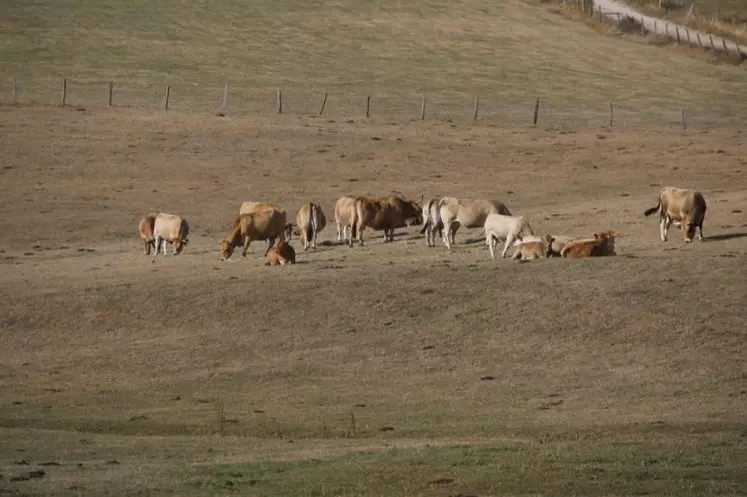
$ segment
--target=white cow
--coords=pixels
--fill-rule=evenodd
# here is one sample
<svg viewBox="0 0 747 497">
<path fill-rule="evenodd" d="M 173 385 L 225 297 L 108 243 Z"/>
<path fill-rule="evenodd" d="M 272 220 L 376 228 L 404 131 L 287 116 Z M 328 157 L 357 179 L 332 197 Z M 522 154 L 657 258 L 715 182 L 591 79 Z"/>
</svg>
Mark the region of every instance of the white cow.
<svg viewBox="0 0 747 497">
<path fill-rule="evenodd" d="M 155 218 L 153 232 L 155 243 L 155 255 L 158 255 L 159 249 L 163 245 L 163 255 L 167 255 L 166 250 L 166 242 L 171 243 L 173 250 L 172 255 L 176 255 L 180 254 L 184 246 L 188 243 L 189 227 L 185 219 L 177 215 L 160 212 Z"/>
<path fill-rule="evenodd" d="M 461 226 L 468 228 L 475 228 L 484 226 L 487 216 L 491 213 L 497 213 L 505 215 L 512 215 L 506 206 L 501 202 L 496 200 L 480 199 L 458 199 L 455 197 L 444 197 L 439 202 L 439 214 L 444 228 L 443 235 L 443 243 L 449 250 L 454 242 L 454 237 L 458 228 Z"/>
<path fill-rule="evenodd" d="M 423 227 L 420 232 L 421 234 L 426 233 L 427 245 L 430 247 L 435 247 L 436 233 L 437 231 L 442 238 L 443 236 L 443 224 L 440 215 L 439 202 L 440 200 L 436 198 L 423 203 L 422 209 Z"/>
<path fill-rule="evenodd" d="M 505 257 L 508 249 L 516 239 L 522 239 L 526 235 L 534 235 L 534 232 L 529 223 L 523 216 L 509 216 L 496 213 L 492 213 L 487 216 L 484 226 L 486 239 L 486 243 L 489 247 L 491 258 L 495 260 L 495 248 L 498 239 L 505 239 L 505 242 L 501 257 Z"/>
</svg>

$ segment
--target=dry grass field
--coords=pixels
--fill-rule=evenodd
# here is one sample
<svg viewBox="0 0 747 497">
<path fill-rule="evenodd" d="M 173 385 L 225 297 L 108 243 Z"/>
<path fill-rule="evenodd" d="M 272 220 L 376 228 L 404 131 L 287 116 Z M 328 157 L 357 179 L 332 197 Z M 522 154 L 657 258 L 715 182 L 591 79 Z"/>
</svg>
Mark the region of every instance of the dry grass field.
<svg viewBox="0 0 747 497">
<path fill-rule="evenodd" d="M 18 105 L 0 105 L 0 496 L 377 496 L 618 495 L 747 495 L 747 178 L 745 65 L 713 64 L 705 57 L 585 26 L 534 2 L 423 1 L 249 2 L 10 0 L 0 3 L 0 73 L 19 82 Z M 363 248 L 338 245 L 332 218 L 334 200 L 344 194 L 385 195 L 395 191 L 415 199 L 445 195 L 498 198 L 544 233 L 586 236 L 609 227 L 617 230 L 617 257 L 582 260 L 492 261 L 478 231 L 460 229 L 454 249 L 429 248 L 416 228 L 400 229 L 393 244 L 367 229 Z M 219 262 L 218 245 L 243 200 L 277 201 L 293 216 L 303 200 L 320 202 L 329 220 L 320 248 L 303 253 L 297 239 L 298 265 L 265 267 L 260 242 L 246 256 Z M 667 243 L 659 242 L 657 220 L 642 216 L 664 184 L 698 188 L 706 197 L 705 241 L 685 244 L 676 228 Z M 152 210 L 180 213 L 191 223 L 190 243 L 179 257 L 144 256 L 136 225 L 140 216 Z M 234 84 L 226 117 L 215 116 L 225 82 Z M 173 112 L 158 110 L 163 87 L 173 82 Z M 276 87 L 287 90 L 286 113 L 272 114 Z M 538 128 L 528 126 L 536 96 L 545 98 Z M 68 107 L 56 106 L 62 77 L 70 79 Z M 416 121 L 420 92 L 429 94 L 428 120 Z M 361 96 L 374 95 L 373 117 L 362 118 Z M 116 80 L 115 108 L 106 109 L 106 82 Z M 313 118 L 324 90 L 331 94 L 324 118 Z M 610 100 L 616 103 L 615 127 L 602 127 Z M 481 95 L 481 120 L 471 122 L 472 97 Z M 684 106 L 690 119 L 687 131 L 674 127 Z"/>
<path fill-rule="evenodd" d="M 118 110 L 81 112 L 72 109 L 4 108 L 0 114 L 2 169 L 0 398 L 0 486 L 7 495 L 212 495 L 239 490 L 242 495 L 700 495 L 740 495 L 745 489 L 747 378 L 745 329 L 747 221 L 746 145 L 742 131 L 609 131 L 598 127 L 557 130 L 430 122 L 400 123 L 377 120 L 341 122 L 289 116 L 242 119 Z M 396 190 L 409 197 L 445 195 L 501 198 L 514 211 L 528 216 L 538 232 L 584 235 L 609 227 L 619 230 L 618 257 L 589 260 L 491 261 L 475 230 L 460 230 L 455 249 L 428 248 L 415 228 L 403 229 L 391 245 L 369 232 L 365 247 L 338 246 L 332 225 L 323 232 L 323 247 L 299 254 L 297 266 L 263 267 L 262 245 L 251 247 L 249 257 L 218 262 L 218 244 L 242 199 L 274 199 L 292 212 L 302 200 L 318 200 L 331 218 L 334 199 L 341 194 L 385 195 Z M 709 202 L 704 242 L 685 245 L 679 232 L 660 243 L 656 220 L 641 215 L 664 183 L 699 187 Z M 139 215 L 155 208 L 181 213 L 190 221 L 193 235 L 182 257 L 144 256 L 136 230 Z M 44 478 L 16 482 L 9 479 L 41 467 Z"/>
</svg>

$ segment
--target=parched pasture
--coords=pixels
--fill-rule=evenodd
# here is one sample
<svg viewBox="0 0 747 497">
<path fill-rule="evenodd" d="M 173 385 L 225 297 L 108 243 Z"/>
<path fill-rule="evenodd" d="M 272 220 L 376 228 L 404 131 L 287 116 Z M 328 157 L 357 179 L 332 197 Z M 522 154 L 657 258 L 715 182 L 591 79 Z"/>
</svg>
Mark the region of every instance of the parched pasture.
<svg viewBox="0 0 747 497">
<path fill-rule="evenodd" d="M 564 494 L 591 495 L 744 495 L 747 452 L 747 343 L 744 324 L 747 317 L 747 141 L 742 130 L 607 130 L 602 127 L 534 129 L 488 123 L 411 122 L 376 119 L 332 120 L 290 115 L 238 118 L 115 109 L 0 108 L 0 344 L 0 489 L 6 495 L 313 495 L 416 496 Z M 459 229 L 454 249 L 429 248 L 416 228 L 399 229 L 393 244 L 366 230 L 364 247 L 337 246 L 333 217 L 334 199 L 343 194 L 385 195 L 395 191 L 412 198 L 446 195 L 497 198 L 528 219 L 537 232 L 585 236 L 608 227 L 617 230 L 617 257 L 580 260 L 492 261 L 478 230 Z M 249 255 L 219 262 L 218 245 L 243 200 L 277 201 L 293 216 L 302 201 L 318 201 L 329 219 L 318 249 L 304 252 L 296 238 L 297 265 L 265 267 L 262 242 L 251 245 Z M 686 245 L 674 228 L 667 243 L 659 242 L 656 216 L 644 218 L 661 185 L 700 188 L 708 202 L 703 241 Z M 154 209 L 183 215 L 191 225 L 190 242 L 180 257 L 144 256 L 137 230 L 138 217 Z M 38 468 L 43 476 L 22 480 Z"/>
</svg>

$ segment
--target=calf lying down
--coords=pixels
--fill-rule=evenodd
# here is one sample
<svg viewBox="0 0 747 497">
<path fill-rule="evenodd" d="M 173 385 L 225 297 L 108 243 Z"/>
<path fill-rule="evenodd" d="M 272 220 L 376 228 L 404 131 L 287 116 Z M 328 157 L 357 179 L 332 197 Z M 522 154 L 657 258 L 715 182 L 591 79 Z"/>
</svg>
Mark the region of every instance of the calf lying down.
<svg viewBox="0 0 747 497">
<path fill-rule="evenodd" d="M 512 258 L 520 260 L 528 260 L 553 257 L 576 258 L 603 256 L 615 256 L 615 240 L 616 232 L 612 230 L 607 230 L 599 233 L 594 233 L 593 238 L 573 239 L 567 236 L 557 236 L 547 235 L 543 236 L 527 235 L 513 243 L 514 251 Z"/>
</svg>

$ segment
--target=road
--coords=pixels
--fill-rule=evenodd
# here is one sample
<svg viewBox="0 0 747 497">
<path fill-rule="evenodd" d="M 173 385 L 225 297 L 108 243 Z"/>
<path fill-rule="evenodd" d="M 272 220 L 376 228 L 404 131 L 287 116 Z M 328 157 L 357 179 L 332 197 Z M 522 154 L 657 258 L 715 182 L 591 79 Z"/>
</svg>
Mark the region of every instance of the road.
<svg viewBox="0 0 747 497">
<path fill-rule="evenodd" d="M 595 0 L 595 11 L 601 10 L 601 14 L 616 21 L 628 15 L 643 24 L 647 31 L 676 40 L 679 34 L 679 42 L 683 44 L 692 44 L 692 46 L 701 46 L 722 52 L 726 50 L 733 54 L 740 53 L 747 57 L 747 46 L 738 44 L 730 40 L 667 21 L 648 16 L 637 11 L 624 3 L 613 0 Z"/>
</svg>

